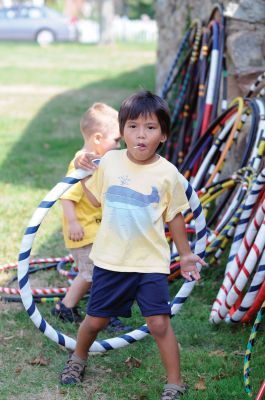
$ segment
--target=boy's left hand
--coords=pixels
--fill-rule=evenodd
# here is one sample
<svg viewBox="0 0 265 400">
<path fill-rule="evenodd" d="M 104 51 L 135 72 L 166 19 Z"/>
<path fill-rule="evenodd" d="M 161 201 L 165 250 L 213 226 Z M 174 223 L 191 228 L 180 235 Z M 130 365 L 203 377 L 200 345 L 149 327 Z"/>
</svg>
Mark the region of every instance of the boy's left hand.
<svg viewBox="0 0 265 400">
<path fill-rule="evenodd" d="M 196 280 L 200 280 L 200 274 L 197 267 L 196 268 L 196 263 L 198 263 L 202 265 L 200 266 L 205 266 L 208 264 L 198 256 L 192 253 L 190 253 L 186 255 L 183 255 L 180 259 L 181 275 L 186 279 L 189 281 L 192 281 L 192 278 Z"/>
<path fill-rule="evenodd" d="M 92 153 L 85 151 L 84 151 L 78 155 L 74 160 L 74 164 L 76 169 L 80 168 L 86 170 L 91 170 L 93 171 L 97 169 L 99 167 L 92 161 L 96 159 L 99 160 L 100 157 Z"/>
</svg>

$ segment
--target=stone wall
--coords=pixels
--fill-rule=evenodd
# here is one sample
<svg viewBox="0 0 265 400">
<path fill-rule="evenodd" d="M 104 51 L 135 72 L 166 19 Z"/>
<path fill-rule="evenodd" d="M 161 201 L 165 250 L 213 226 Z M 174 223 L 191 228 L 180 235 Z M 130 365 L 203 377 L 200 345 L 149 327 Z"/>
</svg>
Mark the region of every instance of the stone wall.
<svg viewBox="0 0 265 400">
<path fill-rule="evenodd" d="M 238 95 L 245 94 L 250 85 L 256 77 L 265 70 L 265 0 L 244 0 L 232 1 L 225 0 L 223 3 L 225 8 L 226 20 L 226 30 L 227 34 L 226 43 L 227 51 L 228 85 L 228 95 L 230 99 Z M 158 94 L 160 91 L 175 55 L 180 41 L 190 20 L 198 18 L 203 21 L 208 21 L 213 6 L 217 2 L 214 0 L 157 0 L 156 5 L 156 11 L 159 33 L 158 49 L 157 76 L 156 84 Z"/>
</svg>

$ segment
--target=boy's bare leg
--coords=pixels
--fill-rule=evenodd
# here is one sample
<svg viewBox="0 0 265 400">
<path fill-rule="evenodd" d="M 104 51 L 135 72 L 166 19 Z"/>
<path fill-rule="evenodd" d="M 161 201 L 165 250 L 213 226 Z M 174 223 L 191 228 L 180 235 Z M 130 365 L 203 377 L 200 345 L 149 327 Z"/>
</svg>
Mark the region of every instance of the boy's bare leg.
<svg viewBox="0 0 265 400">
<path fill-rule="evenodd" d="M 103 329 L 107 326 L 109 322 L 109 318 L 94 317 L 86 315 L 85 319 L 84 319 L 79 328 L 77 338 L 77 342 L 74 354 L 80 358 L 86 360 L 88 356 L 88 351 L 92 344 L 95 340 L 99 331 Z"/>
<path fill-rule="evenodd" d="M 66 295 L 62 301 L 63 304 L 68 308 L 72 308 L 76 306 L 77 304 L 83 297 L 88 291 L 91 286 L 91 282 L 88 282 L 85 280 L 79 275 L 77 275 L 72 284 Z"/>
<path fill-rule="evenodd" d="M 183 382 L 181 377 L 180 368 L 180 357 L 178 344 L 171 325 L 169 315 L 159 315 L 157 316 L 151 316 L 145 318 L 149 329 L 156 342 L 159 349 L 161 358 L 167 373 L 167 383 L 181 385 Z"/>
</svg>

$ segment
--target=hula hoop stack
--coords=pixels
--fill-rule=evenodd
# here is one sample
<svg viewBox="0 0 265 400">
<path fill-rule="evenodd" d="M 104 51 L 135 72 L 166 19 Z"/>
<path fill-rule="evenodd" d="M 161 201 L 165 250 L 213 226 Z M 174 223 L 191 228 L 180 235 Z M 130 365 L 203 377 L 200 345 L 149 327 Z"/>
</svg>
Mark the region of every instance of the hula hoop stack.
<svg viewBox="0 0 265 400">
<path fill-rule="evenodd" d="M 232 324 L 249 322 L 255 318 L 265 299 L 265 171 L 264 167 L 265 137 L 265 90 L 264 86 L 265 72 L 257 78 L 244 98 L 237 98 L 228 104 L 227 99 L 227 76 L 224 49 L 224 32 L 225 24 L 222 7 L 215 6 L 206 26 L 195 20 L 184 35 L 160 95 L 169 102 L 172 114 L 172 136 L 161 152 L 168 159 L 175 164 L 196 190 L 204 210 L 207 222 L 208 239 L 205 253 L 209 266 L 218 263 L 227 248 L 231 245 L 223 280 L 210 314 L 210 322 L 216 324 L 222 321 Z M 238 161 L 237 170 L 227 177 L 224 171 L 224 167 L 238 141 L 244 136 L 245 146 L 237 156 L 241 157 Z M 179 256 L 175 252 L 172 256 L 171 275 L 173 280 L 179 273 Z M 192 215 L 186 215 L 187 233 L 192 231 Z M 265 391 L 264 382 L 256 399 L 261 399 Z M 218 202 L 213 207 L 211 203 L 218 198 Z M 192 249 L 195 244 L 191 242 Z"/>
<path fill-rule="evenodd" d="M 224 41 L 225 37 L 223 9 L 220 5 L 214 7 L 208 22 L 204 27 L 199 20 L 194 20 L 185 34 L 162 89 L 161 96 L 167 100 L 171 109 L 172 119 L 172 136 L 163 149 L 163 154 L 177 166 L 181 165 L 185 156 L 197 138 L 201 136 L 212 121 L 214 121 L 217 115 L 221 89 L 221 80 L 223 80 L 222 101 L 223 106 L 226 107 L 227 87 L 224 48 Z"/>
<path fill-rule="evenodd" d="M 209 120 L 208 124 L 203 123 L 200 135 L 196 135 L 196 126 L 200 125 L 200 113 L 196 114 L 194 126 L 191 136 L 190 144 L 182 154 L 184 160 L 176 159 L 176 149 L 172 152 L 166 152 L 167 157 L 178 166 L 183 175 L 191 182 L 201 201 L 207 220 L 207 226 L 209 234 L 205 256 L 211 257 L 210 264 L 217 262 L 220 258 L 228 244 L 232 243 L 224 280 L 212 309 L 210 322 L 218 323 L 222 320 L 229 322 L 246 322 L 255 315 L 264 298 L 264 260 L 261 256 L 264 249 L 264 223 L 260 222 L 260 232 L 256 232 L 257 237 L 253 237 L 253 243 L 248 241 L 249 231 L 253 231 L 252 227 L 256 224 L 256 217 L 261 219 L 263 196 L 265 189 L 264 182 L 265 170 L 261 170 L 265 147 L 265 101 L 261 98 L 264 94 L 264 89 L 259 90 L 259 85 L 265 78 L 264 72 L 251 87 L 248 96 L 256 93 L 257 97 L 237 98 L 230 103 L 227 108 L 214 120 Z M 221 180 L 221 174 L 233 147 L 245 129 L 246 145 L 238 164 L 239 169 L 229 177 Z M 163 89 L 163 97 L 167 96 L 173 84 L 173 70 L 180 61 L 180 53 L 184 51 L 184 44 L 191 33 L 185 35 L 174 63 Z M 172 278 L 176 277 L 179 272 L 178 254 L 174 254 L 172 262 Z M 222 195 L 215 209 L 207 219 L 210 202 Z M 205 106 L 204 113 L 208 118 L 212 109 L 207 106 L 207 96 L 204 92 Z M 187 229 L 193 229 L 189 223 L 192 219 L 192 214 L 186 217 Z M 197 34 L 202 34 L 197 23 L 193 23 L 191 30 L 195 25 Z M 243 293 L 251 277 L 251 282 L 243 300 Z M 195 34 L 194 44 L 202 43 Z M 208 83 L 215 87 L 211 81 L 210 76 L 217 76 L 210 73 Z M 214 47 L 213 59 L 217 60 L 217 54 Z M 173 133 L 169 147 L 175 138 Z M 181 102 L 181 91 L 177 96 Z M 184 85 L 179 85 L 182 92 Z M 247 232 L 246 228 L 253 221 Z M 176 74 L 181 80 L 180 72 Z M 179 147 L 181 139 L 177 138 Z M 218 102 L 218 96 L 214 97 Z M 211 24 L 215 26 L 216 22 Z M 174 117 L 172 123 L 174 125 Z"/>
</svg>

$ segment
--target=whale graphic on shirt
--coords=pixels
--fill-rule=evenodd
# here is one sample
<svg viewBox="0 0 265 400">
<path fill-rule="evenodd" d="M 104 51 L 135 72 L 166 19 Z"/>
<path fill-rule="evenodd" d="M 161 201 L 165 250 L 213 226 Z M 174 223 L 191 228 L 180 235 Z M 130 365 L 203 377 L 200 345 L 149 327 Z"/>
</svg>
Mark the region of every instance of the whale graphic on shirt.
<svg viewBox="0 0 265 400">
<path fill-rule="evenodd" d="M 155 187 L 150 187 L 150 194 L 144 194 L 127 187 L 115 185 L 109 187 L 105 195 L 105 207 L 104 211 L 105 215 L 108 219 L 109 228 L 124 240 L 128 240 L 138 236 L 144 235 L 145 236 L 147 232 L 153 224 L 156 217 L 156 213 L 153 204 L 159 203 L 160 199 L 158 191 Z"/>
<path fill-rule="evenodd" d="M 155 187 L 152 187 L 152 192 L 148 195 L 143 194 L 134 190 L 123 186 L 114 185 L 109 187 L 106 193 L 106 200 L 111 203 L 119 203 L 136 206 L 137 207 L 146 207 L 153 203 L 158 203 L 160 199 L 158 191 Z"/>
</svg>

